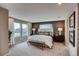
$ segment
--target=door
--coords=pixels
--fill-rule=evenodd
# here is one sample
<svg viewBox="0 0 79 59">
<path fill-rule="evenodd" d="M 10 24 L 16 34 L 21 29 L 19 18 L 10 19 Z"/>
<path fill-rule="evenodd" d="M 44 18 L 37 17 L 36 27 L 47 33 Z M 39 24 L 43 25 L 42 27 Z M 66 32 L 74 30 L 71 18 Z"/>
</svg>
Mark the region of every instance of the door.
<svg viewBox="0 0 79 59">
<path fill-rule="evenodd" d="M 27 40 L 28 32 L 28 24 L 24 24 L 23 22 L 22 27 L 22 41 L 26 41 Z"/>
<path fill-rule="evenodd" d="M 14 32 L 15 44 L 21 43 L 27 40 L 28 32 L 28 24 L 26 23 L 18 22 L 14 22 Z"/>
<path fill-rule="evenodd" d="M 15 44 L 21 43 L 21 24 L 17 22 L 14 22 L 14 32 Z"/>
</svg>

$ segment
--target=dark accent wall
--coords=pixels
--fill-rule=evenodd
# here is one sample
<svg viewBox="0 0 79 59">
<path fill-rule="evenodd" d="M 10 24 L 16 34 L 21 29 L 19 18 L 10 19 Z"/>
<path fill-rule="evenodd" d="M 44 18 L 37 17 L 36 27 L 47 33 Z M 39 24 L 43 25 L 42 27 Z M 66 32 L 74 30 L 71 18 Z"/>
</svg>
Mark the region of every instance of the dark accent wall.
<svg viewBox="0 0 79 59">
<path fill-rule="evenodd" d="M 54 35 L 58 34 L 58 28 L 63 28 L 62 35 L 65 35 L 65 21 L 63 20 L 61 21 L 54 21 L 48 22 L 44 22 L 32 23 L 32 28 L 36 28 L 38 30 L 40 24 L 52 24 L 53 25 Z M 37 31 L 36 30 L 36 32 L 37 32 Z"/>
<path fill-rule="evenodd" d="M 53 22 L 54 34 L 54 35 L 58 34 L 58 28 L 63 28 L 62 35 L 65 35 L 65 21 L 55 21 L 57 22 Z"/>
</svg>

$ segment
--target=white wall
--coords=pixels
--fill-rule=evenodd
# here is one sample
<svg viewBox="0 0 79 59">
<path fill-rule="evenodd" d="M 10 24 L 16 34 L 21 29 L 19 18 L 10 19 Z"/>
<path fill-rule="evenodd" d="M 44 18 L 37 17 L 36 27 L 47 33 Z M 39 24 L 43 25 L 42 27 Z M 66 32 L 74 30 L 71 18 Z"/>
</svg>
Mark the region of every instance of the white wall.
<svg viewBox="0 0 79 59">
<path fill-rule="evenodd" d="M 13 31 L 14 27 L 13 23 L 14 21 L 14 19 L 10 18 L 9 19 L 9 24 L 8 22 L 9 26 L 9 30 L 12 31 Z"/>
<path fill-rule="evenodd" d="M 78 5 L 78 15 L 77 26 L 77 54 L 79 57 L 79 3 Z"/>
<path fill-rule="evenodd" d="M 69 20 L 67 16 L 67 18 L 65 21 L 65 25 L 66 29 L 65 27 L 65 33 L 66 45 L 67 46 L 69 50 L 69 54 L 72 56 L 77 56 L 77 24 L 78 20 L 77 22 L 78 18 L 78 13 L 77 15 L 78 11 L 78 7 L 77 9 L 78 5 L 76 3 L 75 9 L 73 9 L 69 15 L 67 15 L 69 16 L 75 11 L 76 16 L 75 19 L 75 28 L 76 26 L 75 31 L 75 47 L 73 47 L 71 43 L 69 41 Z"/>
<path fill-rule="evenodd" d="M 28 36 L 30 36 L 32 27 L 32 25 L 29 21 L 28 26 Z"/>
<path fill-rule="evenodd" d="M 14 19 L 12 18 L 7 19 L 9 20 L 8 27 L 9 25 L 8 29 L 12 32 L 11 37 L 11 45 L 15 44 L 14 37 Z"/>
<path fill-rule="evenodd" d="M 9 41 L 8 36 L 8 10 L 5 9 L 0 7 L 0 55 L 2 55 L 6 54 L 9 50 L 8 41 Z"/>
</svg>

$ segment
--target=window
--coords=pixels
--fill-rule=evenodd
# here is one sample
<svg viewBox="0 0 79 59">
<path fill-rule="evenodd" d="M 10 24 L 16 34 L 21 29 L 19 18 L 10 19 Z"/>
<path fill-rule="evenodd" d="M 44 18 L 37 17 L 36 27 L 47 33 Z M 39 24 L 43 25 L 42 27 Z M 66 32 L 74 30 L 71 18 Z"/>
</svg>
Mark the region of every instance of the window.
<svg viewBox="0 0 79 59">
<path fill-rule="evenodd" d="M 14 23 L 14 27 L 15 37 L 20 37 L 29 35 L 28 34 L 28 24 L 21 23 L 23 24 L 15 22 Z M 21 27 L 21 25 L 22 25 L 22 26 Z"/>
<path fill-rule="evenodd" d="M 26 24 L 22 24 L 22 36 L 24 36 L 28 35 L 28 25 Z"/>
<path fill-rule="evenodd" d="M 14 23 L 14 27 L 15 37 L 19 37 L 20 35 L 21 30 L 20 29 L 20 23 Z"/>
<path fill-rule="evenodd" d="M 50 29 L 51 28 L 51 24 L 41 24 L 40 27 L 40 29 Z"/>
<path fill-rule="evenodd" d="M 44 31 L 49 32 L 53 31 L 53 27 L 52 24 L 40 24 L 39 29 L 39 31 Z"/>
</svg>

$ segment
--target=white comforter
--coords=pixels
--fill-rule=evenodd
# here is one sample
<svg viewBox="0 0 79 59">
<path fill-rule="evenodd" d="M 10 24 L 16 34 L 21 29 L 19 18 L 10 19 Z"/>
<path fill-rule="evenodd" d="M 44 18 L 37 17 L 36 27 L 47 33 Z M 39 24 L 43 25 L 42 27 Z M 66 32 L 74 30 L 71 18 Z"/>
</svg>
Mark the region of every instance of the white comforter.
<svg viewBox="0 0 79 59">
<path fill-rule="evenodd" d="M 48 44 L 49 48 L 52 48 L 53 44 L 52 42 L 53 40 L 51 36 L 41 35 L 31 35 L 33 36 L 29 36 L 27 41 L 31 41 L 38 42 L 44 42 L 47 46 Z"/>
</svg>

